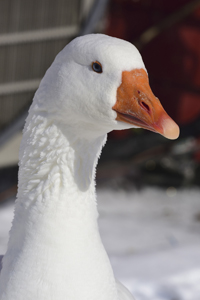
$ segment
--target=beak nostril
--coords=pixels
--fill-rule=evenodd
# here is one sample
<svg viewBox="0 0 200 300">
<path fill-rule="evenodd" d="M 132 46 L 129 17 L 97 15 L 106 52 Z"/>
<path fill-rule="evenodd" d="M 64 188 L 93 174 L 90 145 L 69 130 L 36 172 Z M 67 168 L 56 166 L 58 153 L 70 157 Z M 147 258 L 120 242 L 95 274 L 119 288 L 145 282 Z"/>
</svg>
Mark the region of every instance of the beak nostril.
<svg viewBox="0 0 200 300">
<path fill-rule="evenodd" d="M 149 113 L 150 113 L 150 107 L 148 106 L 149 105 L 144 102 L 144 101 L 140 101 L 142 102 L 139 102 L 140 106 Z"/>
</svg>

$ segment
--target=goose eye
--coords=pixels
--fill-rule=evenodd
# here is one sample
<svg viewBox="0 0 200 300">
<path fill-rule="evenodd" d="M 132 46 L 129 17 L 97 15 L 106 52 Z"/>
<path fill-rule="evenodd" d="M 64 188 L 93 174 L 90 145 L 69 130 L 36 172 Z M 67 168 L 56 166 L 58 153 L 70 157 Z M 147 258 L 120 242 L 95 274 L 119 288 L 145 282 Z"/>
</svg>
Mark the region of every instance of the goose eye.
<svg viewBox="0 0 200 300">
<path fill-rule="evenodd" d="M 93 71 L 97 72 L 98 73 L 102 73 L 103 72 L 101 63 L 100 63 L 96 61 L 92 63 L 92 67 Z"/>
</svg>

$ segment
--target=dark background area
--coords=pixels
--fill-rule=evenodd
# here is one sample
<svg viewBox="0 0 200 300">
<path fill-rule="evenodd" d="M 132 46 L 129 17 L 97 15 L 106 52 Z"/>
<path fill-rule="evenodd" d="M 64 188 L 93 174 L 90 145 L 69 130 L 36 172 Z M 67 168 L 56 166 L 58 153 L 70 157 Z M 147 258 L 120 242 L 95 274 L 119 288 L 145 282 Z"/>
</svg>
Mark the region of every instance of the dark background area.
<svg viewBox="0 0 200 300">
<path fill-rule="evenodd" d="M 172 186 L 176 187 L 196 185 L 200 185 L 200 5 L 199 1 L 189 1 L 183 0 L 175 1 L 141 0 L 137 1 L 125 0 L 111 0 L 108 11 L 106 33 L 113 36 L 127 40 L 134 43 L 139 48 L 149 75 L 150 83 L 153 92 L 160 100 L 168 114 L 177 122 L 181 129 L 180 138 L 176 141 L 169 141 L 159 136 L 143 130 L 133 130 L 118 132 L 114 132 L 109 135 L 109 142 L 102 156 L 102 161 L 108 159 L 113 160 L 114 148 L 120 157 L 117 164 L 124 165 L 127 161 L 127 168 L 121 168 L 123 175 L 138 186 L 155 185 L 166 187 Z"/>
</svg>

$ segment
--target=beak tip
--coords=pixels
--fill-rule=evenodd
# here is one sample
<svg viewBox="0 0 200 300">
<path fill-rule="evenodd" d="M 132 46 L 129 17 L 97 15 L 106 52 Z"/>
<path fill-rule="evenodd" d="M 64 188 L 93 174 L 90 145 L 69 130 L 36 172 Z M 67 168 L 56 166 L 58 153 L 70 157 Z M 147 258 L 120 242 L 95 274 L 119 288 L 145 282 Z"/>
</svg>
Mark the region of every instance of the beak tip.
<svg viewBox="0 0 200 300">
<path fill-rule="evenodd" d="M 180 130 L 178 125 L 170 118 L 164 120 L 162 125 L 163 129 L 163 136 L 169 139 L 173 140 L 178 138 L 180 133 Z"/>
</svg>

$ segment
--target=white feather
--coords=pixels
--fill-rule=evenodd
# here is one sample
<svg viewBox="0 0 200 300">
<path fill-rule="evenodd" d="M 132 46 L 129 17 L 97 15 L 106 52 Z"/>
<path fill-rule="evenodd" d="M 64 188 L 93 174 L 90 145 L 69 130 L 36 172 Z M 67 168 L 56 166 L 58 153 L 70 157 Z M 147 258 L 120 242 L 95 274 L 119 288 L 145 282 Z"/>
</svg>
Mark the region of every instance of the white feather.
<svg viewBox="0 0 200 300">
<path fill-rule="evenodd" d="M 131 126 L 115 120 L 117 114 L 111 109 L 116 101 L 116 91 L 121 82 L 122 71 L 137 68 L 145 68 L 140 55 L 132 44 L 121 40 L 103 35 L 88 35 L 74 40 L 61 51 L 45 75 L 35 96 L 24 129 L 20 152 L 19 186 L 13 223 L 7 250 L 3 260 L 3 266 L 0 277 L 0 300 L 89 300 L 117 300 L 134 299 L 120 284 L 116 283 L 110 263 L 101 241 L 97 222 L 98 214 L 96 205 L 95 184 L 95 169 L 102 148 L 106 141 L 106 134 L 113 129 L 127 128 Z M 99 61 L 104 69 L 102 74 L 95 73 L 90 66 L 93 61 Z"/>
</svg>

